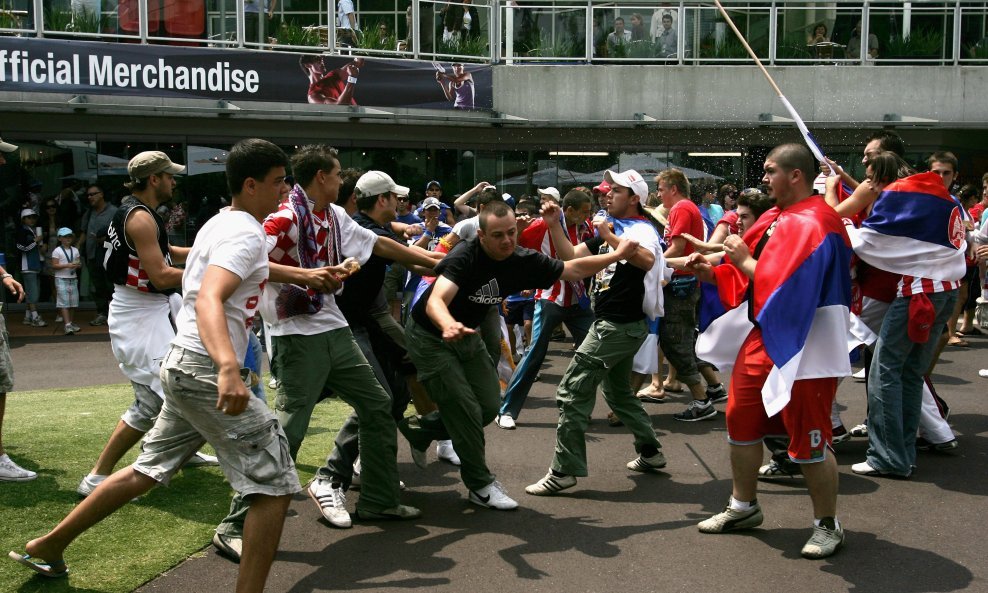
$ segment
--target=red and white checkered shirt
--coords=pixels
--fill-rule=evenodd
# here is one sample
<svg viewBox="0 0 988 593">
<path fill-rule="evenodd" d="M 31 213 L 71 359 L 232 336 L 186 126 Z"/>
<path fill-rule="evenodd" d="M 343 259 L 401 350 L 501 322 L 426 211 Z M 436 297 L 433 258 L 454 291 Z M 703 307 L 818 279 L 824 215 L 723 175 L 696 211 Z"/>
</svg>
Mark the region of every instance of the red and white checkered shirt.
<svg viewBox="0 0 988 593">
<path fill-rule="evenodd" d="M 277 211 L 266 218 L 263 225 L 267 237 L 269 261 L 279 264 L 299 267 L 298 246 L 298 229 L 296 214 L 289 204 L 288 200 L 284 200 Z M 328 217 L 332 215 L 332 208 L 328 207 L 322 211 L 313 210 L 314 205 L 313 201 L 307 199 L 312 217 L 312 223 L 316 231 L 316 242 L 318 249 L 314 263 L 319 266 L 328 265 L 327 242 L 329 227 Z"/>
<path fill-rule="evenodd" d="M 532 223 L 522 234 L 518 244 L 524 247 L 538 251 L 551 258 L 558 259 L 546 221 L 540 218 Z M 557 280 L 549 289 L 538 289 L 535 294 L 535 300 L 548 300 L 560 306 L 565 307 L 577 304 L 573 283 L 561 280 Z M 573 245 L 578 245 L 593 236 L 591 228 L 588 222 L 584 221 L 576 225 L 566 226 L 565 231 Z"/>
</svg>

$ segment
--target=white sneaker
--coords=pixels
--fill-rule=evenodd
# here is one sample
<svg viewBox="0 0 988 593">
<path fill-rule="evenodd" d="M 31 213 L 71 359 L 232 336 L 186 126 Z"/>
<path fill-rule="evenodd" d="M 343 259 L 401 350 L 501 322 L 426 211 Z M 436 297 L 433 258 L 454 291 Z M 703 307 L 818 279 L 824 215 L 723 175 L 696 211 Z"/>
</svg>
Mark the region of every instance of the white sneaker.
<svg viewBox="0 0 988 593">
<path fill-rule="evenodd" d="M 352 528 L 352 520 L 345 506 L 346 500 L 344 491 L 338 486 L 334 487 L 332 483 L 327 480 L 315 479 L 308 485 L 307 492 L 309 496 L 318 506 L 323 517 L 332 525 L 339 528 Z"/>
<path fill-rule="evenodd" d="M 468 498 L 470 502 L 483 507 L 499 510 L 512 510 L 518 508 L 518 503 L 507 495 L 502 486 L 497 480 L 476 491 L 470 490 Z"/>
<path fill-rule="evenodd" d="M 99 326 L 107 324 L 107 317 L 99 313 L 94 319 L 88 323 L 92 326 Z"/>
<path fill-rule="evenodd" d="M 498 415 L 496 418 L 496 423 L 498 427 L 504 429 L 508 430 L 512 430 L 516 428 L 516 423 L 514 419 L 508 414 Z"/>
<path fill-rule="evenodd" d="M 32 326 L 37 327 L 46 327 L 48 324 L 39 316 L 37 316 L 32 319 L 31 324 Z"/>
<path fill-rule="evenodd" d="M 105 475 L 101 475 L 87 474 L 82 480 L 77 488 L 77 493 L 83 498 L 87 497 L 93 493 L 97 486 L 109 477 Z"/>
<path fill-rule="evenodd" d="M 454 448 L 451 440 L 442 440 L 437 442 L 437 454 L 439 459 L 447 462 L 455 466 L 461 466 L 461 461 Z"/>
<path fill-rule="evenodd" d="M 63 318 L 61 314 L 60 314 L 56 316 L 54 321 L 55 323 L 59 323 L 63 322 Z"/>
<path fill-rule="evenodd" d="M 268 387 L 271 389 L 276 389 L 279 387 L 279 383 L 277 379 L 276 378 L 272 378 L 268 383 Z"/>
<path fill-rule="evenodd" d="M 34 480 L 37 476 L 36 472 L 25 469 L 16 464 L 7 454 L 3 454 L 0 458 L 0 481 L 15 481 L 20 482 Z"/>
<path fill-rule="evenodd" d="M 850 376 L 854 379 L 858 381 L 863 381 L 867 378 L 865 376 L 866 372 L 864 368 L 863 368 L 856 372 L 854 373 Z"/>
<path fill-rule="evenodd" d="M 988 378 L 988 369 L 980 369 L 978 373 L 980 377 L 987 378 Z"/>
<path fill-rule="evenodd" d="M 66 324 L 64 327 L 64 335 L 71 335 L 75 333 L 75 330 L 71 324 Z"/>
</svg>

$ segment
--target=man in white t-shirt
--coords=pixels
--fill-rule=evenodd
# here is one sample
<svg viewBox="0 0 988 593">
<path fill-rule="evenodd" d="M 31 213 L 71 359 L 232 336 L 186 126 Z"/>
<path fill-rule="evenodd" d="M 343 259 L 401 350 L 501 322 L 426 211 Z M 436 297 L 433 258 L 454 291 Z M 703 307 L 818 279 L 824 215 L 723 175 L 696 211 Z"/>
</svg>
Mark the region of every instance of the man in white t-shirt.
<svg viewBox="0 0 988 593">
<path fill-rule="evenodd" d="M 347 258 L 362 266 L 373 254 L 404 263 L 431 269 L 435 260 L 392 240 L 380 240 L 374 232 L 362 227 L 335 204 L 343 178 L 336 150 L 324 145 L 301 146 L 290 160 L 296 183 L 281 206 L 263 222 L 273 280 L 265 289 L 259 308 L 274 346 L 272 365 L 280 381 L 274 407 L 289 441 L 291 457 L 295 457 L 303 441 L 315 405 L 328 389 L 353 408 L 359 419 L 359 439 L 362 465 L 361 494 L 356 505 L 356 515 L 363 520 L 415 519 L 421 515 L 417 508 L 400 504 L 399 481 L 397 471 L 397 426 L 391 414 L 391 399 L 378 381 L 355 341 L 334 296 L 340 285 L 327 290 L 307 282 L 306 275 L 327 271 L 340 281 L 354 271 L 340 264 Z M 216 547 L 235 560 L 246 506 L 237 495 L 228 516 L 217 528 Z M 331 495 L 331 483 L 313 483 L 308 492 L 317 503 Z M 282 271 L 298 275 L 298 279 L 276 277 Z M 408 192 L 408 188 L 395 186 L 393 193 Z"/>
<path fill-rule="evenodd" d="M 337 38 L 339 43 L 354 46 L 358 45 L 358 36 L 359 28 L 357 22 L 356 14 L 352 0 L 338 0 L 337 7 Z"/>
<path fill-rule="evenodd" d="M 287 156 L 275 145 L 260 139 L 243 140 L 232 148 L 227 159 L 227 178 L 233 193 L 232 206 L 211 219 L 200 232 L 188 256 L 182 284 L 184 298 L 177 322 L 177 334 L 162 365 L 162 381 L 168 396 L 154 426 L 146 437 L 143 451 L 134 464 L 111 475 L 51 532 L 26 544 L 26 554 L 10 553 L 10 557 L 44 576 L 59 577 L 69 574 L 62 557 L 65 549 L 78 536 L 123 505 L 160 483 L 165 485 L 206 440 L 216 449 L 220 465 L 232 487 L 252 501 L 244 530 L 243 561 L 237 583 L 237 591 L 262 591 L 279 543 L 284 519 L 292 494 L 301 489 L 284 432 L 267 406 L 248 390 L 240 364 L 246 353 L 249 327 L 263 287 L 269 275 L 265 235 L 260 221 L 277 207 L 280 198 L 288 189 L 284 181 Z"/>
</svg>

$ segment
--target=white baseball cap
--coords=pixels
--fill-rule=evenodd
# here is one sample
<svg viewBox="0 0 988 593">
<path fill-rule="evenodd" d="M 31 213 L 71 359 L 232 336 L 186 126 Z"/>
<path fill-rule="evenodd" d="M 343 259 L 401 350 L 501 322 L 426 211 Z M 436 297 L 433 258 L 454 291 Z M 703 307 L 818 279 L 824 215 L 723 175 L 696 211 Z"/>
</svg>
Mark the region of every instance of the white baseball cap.
<svg viewBox="0 0 988 593">
<path fill-rule="evenodd" d="M 391 192 L 397 195 L 408 195 L 409 191 L 408 187 L 397 185 L 389 175 L 381 171 L 368 171 L 358 179 L 355 189 L 358 197 L 375 196 Z"/>
<path fill-rule="evenodd" d="M 432 208 L 441 209 L 441 202 L 437 198 L 433 197 L 428 197 L 422 202 L 421 207 L 422 210 L 426 210 Z"/>
<path fill-rule="evenodd" d="M 557 203 L 560 202 L 560 194 L 558 190 L 554 187 L 549 186 L 543 189 L 537 189 L 539 195 L 547 195 L 552 197 Z"/>
<path fill-rule="evenodd" d="M 38 215 L 36 211 L 30 208 L 26 208 L 21 210 L 20 216 L 22 219 L 31 216 L 36 216 Z"/>
<path fill-rule="evenodd" d="M 11 153 L 17 151 L 19 147 L 16 145 L 5 142 L 0 137 L 0 152 L 7 153 Z"/>
<path fill-rule="evenodd" d="M 647 184 L 640 174 L 635 169 L 630 169 L 622 172 L 605 171 L 604 178 L 611 186 L 616 185 L 628 188 L 643 201 L 647 199 L 648 195 L 648 188 Z"/>
</svg>

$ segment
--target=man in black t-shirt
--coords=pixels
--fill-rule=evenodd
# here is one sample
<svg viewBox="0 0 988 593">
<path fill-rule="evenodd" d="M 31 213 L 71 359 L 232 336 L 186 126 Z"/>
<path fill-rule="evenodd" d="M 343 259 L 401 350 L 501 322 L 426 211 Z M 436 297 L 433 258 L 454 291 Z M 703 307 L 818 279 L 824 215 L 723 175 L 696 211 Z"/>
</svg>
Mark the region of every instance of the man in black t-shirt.
<svg viewBox="0 0 988 593">
<path fill-rule="evenodd" d="M 645 472 L 664 467 L 666 462 L 648 416 L 630 385 L 633 360 L 649 332 L 646 316 L 653 318 L 660 316 L 662 308 L 660 280 L 664 263 L 658 232 L 641 207 L 641 202 L 648 194 L 647 184 L 635 170 L 620 173 L 606 172 L 604 177 L 611 187 L 607 209 L 608 217 L 596 217 L 594 222 L 598 235 L 575 247 L 567 241 L 558 222 L 558 209 L 545 209 L 542 216 L 556 219 L 547 221 L 559 257 L 564 260 L 596 253 L 603 254 L 617 248 L 622 240 L 632 239 L 640 245 L 634 255 L 601 270 L 594 279 L 592 295 L 595 322 L 574 356 L 558 386 L 557 403 L 560 412 L 554 457 L 548 473 L 542 479 L 526 488 L 526 493 L 538 496 L 550 495 L 576 485 L 577 477 L 587 476 L 585 433 L 596 398 L 597 385 L 601 385 L 605 401 L 634 436 L 634 444 L 638 457 L 626 464 L 628 469 Z"/>
<path fill-rule="evenodd" d="M 436 403 L 462 462 L 460 475 L 468 489 L 470 502 L 484 507 L 505 510 L 517 508 L 517 502 L 511 499 L 487 467 L 483 428 L 495 418 L 500 402 L 500 388 L 494 364 L 486 350 L 477 329 L 491 307 L 499 305 L 506 296 L 527 289 L 548 287 L 558 279 L 573 281 L 581 279 L 633 254 L 638 243 L 622 240 L 613 252 L 565 262 L 552 259 L 532 250 L 517 247 L 517 229 L 514 214 L 505 203 L 493 203 L 480 215 L 480 227 L 476 238 L 459 243 L 436 268 L 437 280 L 422 296 L 413 308 L 406 330 L 409 353 L 419 372 L 419 377 Z M 398 425 L 412 444 L 413 457 L 421 457 L 435 435 L 414 416 Z"/>
</svg>

